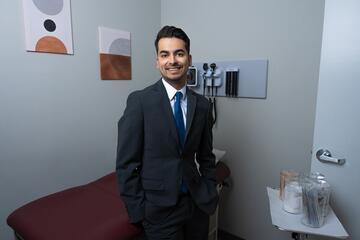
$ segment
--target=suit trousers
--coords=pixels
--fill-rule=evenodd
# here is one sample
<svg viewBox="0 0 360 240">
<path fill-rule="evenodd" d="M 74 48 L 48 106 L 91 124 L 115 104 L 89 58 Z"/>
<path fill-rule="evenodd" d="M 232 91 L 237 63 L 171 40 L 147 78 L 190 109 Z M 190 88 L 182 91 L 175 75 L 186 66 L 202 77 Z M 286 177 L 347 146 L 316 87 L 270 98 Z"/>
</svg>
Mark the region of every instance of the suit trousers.
<svg viewBox="0 0 360 240">
<path fill-rule="evenodd" d="M 171 207 L 160 207 L 145 201 L 145 218 L 143 221 L 143 225 L 145 232 L 146 240 L 208 240 L 209 222 L 209 215 L 198 208 L 188 193 L 184 195 L 181 195 L 176 205 Z"/>
</svg>

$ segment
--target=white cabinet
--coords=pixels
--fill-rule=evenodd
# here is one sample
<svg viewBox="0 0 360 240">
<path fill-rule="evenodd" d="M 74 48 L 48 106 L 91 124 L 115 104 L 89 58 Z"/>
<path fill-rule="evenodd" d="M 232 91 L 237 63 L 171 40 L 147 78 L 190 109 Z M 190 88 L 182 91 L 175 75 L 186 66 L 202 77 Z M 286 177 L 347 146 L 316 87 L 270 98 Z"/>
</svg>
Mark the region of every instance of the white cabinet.
<svg viewBox="0 0 360 240">
<path fill-rule="evenodd" d="M 210 216 L 209 227 L 209 233 L 208 240 L 217 240 L 218 238 L 218 215 L 219 207 L 218 205 L 214 214 Z M 220 194 L 222 187 L 223 186 L 219 184 L 217 187 L 218 193 Z"/>
<path fill-rule="evenodd" d="M 218 205 L 214 214 L 210 216 L 208 240 L 217 240 L 218 238 L 218 215 L 219 207 Z M 216 158 L 215 163 L 216 161 L 216 164 L 222 159 L 226 152 L 222 150 L 214 148 L 213 151 L 214 154 Z M 222 184 L 218 184 L 217 189 L 217 190 L 220 196 L 220 194 L 221 190 L 223 186 Z"/>
<path fill-rule="evenodd" d="M 208 240 L 217 240 L 218 230 L 218 206 L 214 214 L 210 216 L 209 231 L 209 235 Z"/>
</svg>

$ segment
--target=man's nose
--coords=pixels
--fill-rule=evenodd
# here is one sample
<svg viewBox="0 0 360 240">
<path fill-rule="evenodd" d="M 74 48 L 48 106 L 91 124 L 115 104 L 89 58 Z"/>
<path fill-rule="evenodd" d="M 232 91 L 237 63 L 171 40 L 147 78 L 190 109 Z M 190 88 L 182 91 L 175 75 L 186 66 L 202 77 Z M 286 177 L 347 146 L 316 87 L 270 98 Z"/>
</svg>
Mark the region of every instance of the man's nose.
<svg viewBox="0 0 360 240">
<path fill-rule="evenodd" d="M 169 63 L 175 63 L 176 61 L 176 56 L 172 54 L 169 56 Z"/>
</svg>

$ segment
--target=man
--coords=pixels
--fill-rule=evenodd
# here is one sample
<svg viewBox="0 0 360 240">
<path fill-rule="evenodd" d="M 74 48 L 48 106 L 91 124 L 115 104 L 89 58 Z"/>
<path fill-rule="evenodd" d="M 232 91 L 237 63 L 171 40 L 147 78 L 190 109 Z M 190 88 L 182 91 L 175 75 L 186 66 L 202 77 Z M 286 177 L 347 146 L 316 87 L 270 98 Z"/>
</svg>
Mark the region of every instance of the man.
<svg viewBox="0 0 360 240">
<path fill-rule="evenodd" d="M 182 29 L 171 26 L 165 26 L 159 32 L 155 40 L 156 56 L 156 64 L 162 76 L 158 82 L 140 91 L 133 92 L 129 95 L 124 113 L 118 124 L 118 143 L 116 169 L 120 192 L 127 209 L 130 221 L 135 224 L 141 224 L 144 228 L 147 239 L 152 240 L 166 239 L 205 240 L 208 235 L 209 215 L 215 211 L 218 200 L 215 176 L 215 157 L 212 151 L 212 122 L 208 100 L 202 96 L 197 94 L 186 87 L 187 72 L 192 60 L 190 53 L 190 40 Z M 198 169 L 194 158 L 200 164 Z"/>
</svg>

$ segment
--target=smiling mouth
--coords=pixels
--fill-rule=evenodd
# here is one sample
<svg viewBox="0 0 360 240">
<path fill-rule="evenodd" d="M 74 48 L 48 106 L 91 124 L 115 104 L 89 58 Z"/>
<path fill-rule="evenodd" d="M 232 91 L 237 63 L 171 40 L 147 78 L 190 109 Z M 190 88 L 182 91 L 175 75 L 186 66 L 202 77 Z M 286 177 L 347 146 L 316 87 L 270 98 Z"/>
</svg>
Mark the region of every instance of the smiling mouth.
<svg viewBox="0 0 360 240">
<path fill-rule="evenodd" d="M 175 67 L 170 67 L 164 68 L 168 71 L 177 71 L 181 69 L 181 67 L 179 66 Z"/>
<path fill-rule="evenodd" d="M 177 71 L 181 69 L 183 67 L 180 65 L 175 64 L 177 65 L 173 65 L 166 67 L 165 66 L 165 70 L 170 71 Z"/>
</svg>

